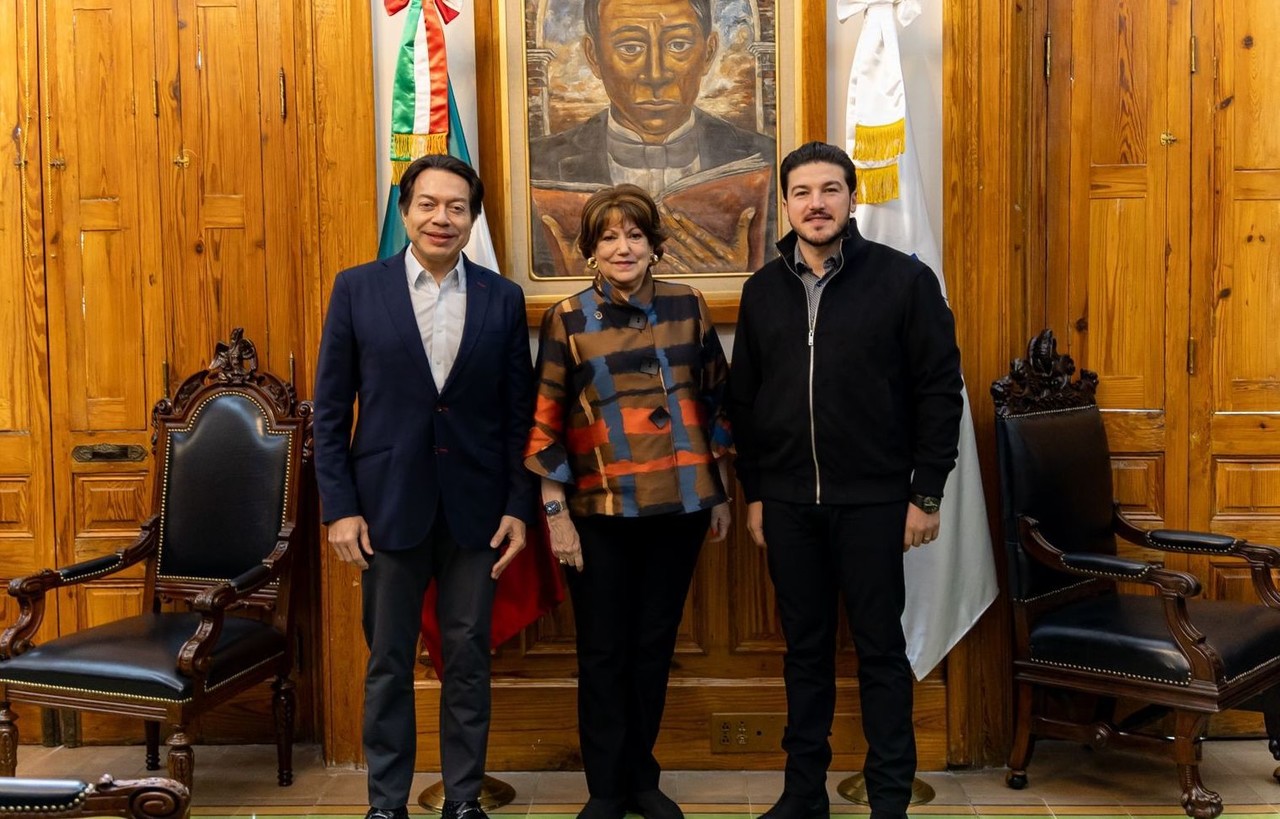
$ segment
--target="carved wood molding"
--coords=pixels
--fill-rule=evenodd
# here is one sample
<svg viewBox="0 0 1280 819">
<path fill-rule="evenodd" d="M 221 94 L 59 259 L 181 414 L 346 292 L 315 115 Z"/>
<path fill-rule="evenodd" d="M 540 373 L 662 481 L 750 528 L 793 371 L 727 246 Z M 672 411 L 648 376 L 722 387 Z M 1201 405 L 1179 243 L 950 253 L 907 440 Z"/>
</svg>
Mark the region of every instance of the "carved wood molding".
<svg viewBox="0 0 1280 819">
<path fill-rule="evenodd" d="M 1081 370 L 1074 382 L 1071 377 L 1077 372 L 1071 356 L 1057 353 L 1056 340 L 1051 330 L 1045 329 L 1035 336 L 1028 344 L 1025 358 L 1016 359 L 1012 364 L 1009 373 L 992 384 L 991 391 L 997 415 L 1004 418 L 1055 410 L 1078 408 L 1096 405 L 1097 374 L 1088 370 Z"/>
</svg>

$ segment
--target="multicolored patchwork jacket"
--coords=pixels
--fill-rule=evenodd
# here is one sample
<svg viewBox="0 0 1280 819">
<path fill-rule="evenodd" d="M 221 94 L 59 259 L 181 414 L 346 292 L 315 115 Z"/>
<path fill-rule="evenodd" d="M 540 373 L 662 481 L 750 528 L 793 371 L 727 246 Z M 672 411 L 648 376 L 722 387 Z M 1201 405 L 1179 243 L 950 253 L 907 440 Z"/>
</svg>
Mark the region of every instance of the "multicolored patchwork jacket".
<svg viewBox="0 0 1280 819">
<path fill-rule="evenodd" d="M 550 307 L 542 323 L 538 359 L 538 391 L 534 423 L 526 450 L 526 466 L 534 473 L 566 484 L 571 512 L 578 516 L 597 514 L 630 517 L 687 512 L 709 508 L 726 500 L 715 460 L 730 448 L 731 436 L 723 405 L 728 366 L 703 295 L 686 285 L 648 279 L 628 299 L 599 275 L 593 286 Z"/>
</svg>

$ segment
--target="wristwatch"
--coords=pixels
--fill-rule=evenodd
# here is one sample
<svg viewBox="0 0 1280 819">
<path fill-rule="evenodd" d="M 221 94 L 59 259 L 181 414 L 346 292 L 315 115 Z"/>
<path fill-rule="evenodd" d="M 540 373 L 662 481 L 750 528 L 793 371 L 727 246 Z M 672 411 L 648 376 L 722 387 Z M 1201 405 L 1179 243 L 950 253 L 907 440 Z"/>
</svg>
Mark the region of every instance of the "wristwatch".
<svg viewBox="0 0 1280 819">
<path fill-rule="evenodd" d="M 941 497 L 913 494 L 910 498 L 910 502 L 928 514 L 933 514 L 939 511 L 941 503 Z"/>
<path fill-rule="evenodd" d="M 561 513 L 565 510 L 564 504 L 559 500 L 552 500 L 544 502 L 543 506 L 545 514 L 549 518 Z"/>
</svg>

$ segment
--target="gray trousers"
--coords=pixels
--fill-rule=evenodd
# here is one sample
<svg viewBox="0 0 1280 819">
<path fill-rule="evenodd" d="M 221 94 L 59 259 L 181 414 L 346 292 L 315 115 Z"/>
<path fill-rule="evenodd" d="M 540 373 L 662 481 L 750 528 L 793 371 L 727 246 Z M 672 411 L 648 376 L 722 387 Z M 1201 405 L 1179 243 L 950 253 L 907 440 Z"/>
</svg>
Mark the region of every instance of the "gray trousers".
<svg viewBox="0 0 1280 819">
<path fill-rule="evenodd" d="M 440 710 L 440 747 L 445 796 L 452 801 L 477 799 L 484 773 L 490 717 L 490 626 L 495 582 L 488 576 L 500 553 L 491 549 L 461 549 L 449 534 L 441 509 L 432 532 L 420 545 L 404 551 L 376 551 L 362 575 L 362 622 L 370 655 L 366 673 L 363 730 L 363 743 L 368 770 L 369 806 L 391 810 L 408 804 L 415 763 L 417 735 L 413 683 L 423 600 L 429 582 L 434 578 L 439 586 L 437 615 L 441 631 L 444 674 Z"/>
</svg>

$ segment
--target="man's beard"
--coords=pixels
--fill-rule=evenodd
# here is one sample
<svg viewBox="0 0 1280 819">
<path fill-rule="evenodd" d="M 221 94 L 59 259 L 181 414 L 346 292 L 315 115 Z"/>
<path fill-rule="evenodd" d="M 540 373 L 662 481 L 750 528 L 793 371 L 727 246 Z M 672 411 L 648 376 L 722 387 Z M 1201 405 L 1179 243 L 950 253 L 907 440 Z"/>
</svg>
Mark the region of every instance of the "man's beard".
<svg viewBox="0 0 1280 819">
<path fill-rule="evenodd" d="M 846 231 L 851 218 L 850 214 L 844 214 L 843 219 L 838 215 L 833 215 L 832 220 L 818 225 L 811 225 L 803 221 L 795 229 L 798 236 L 809 245 L 816 247 L 821 247 L 829 245 L 842 239 Z"/>
</svg>

